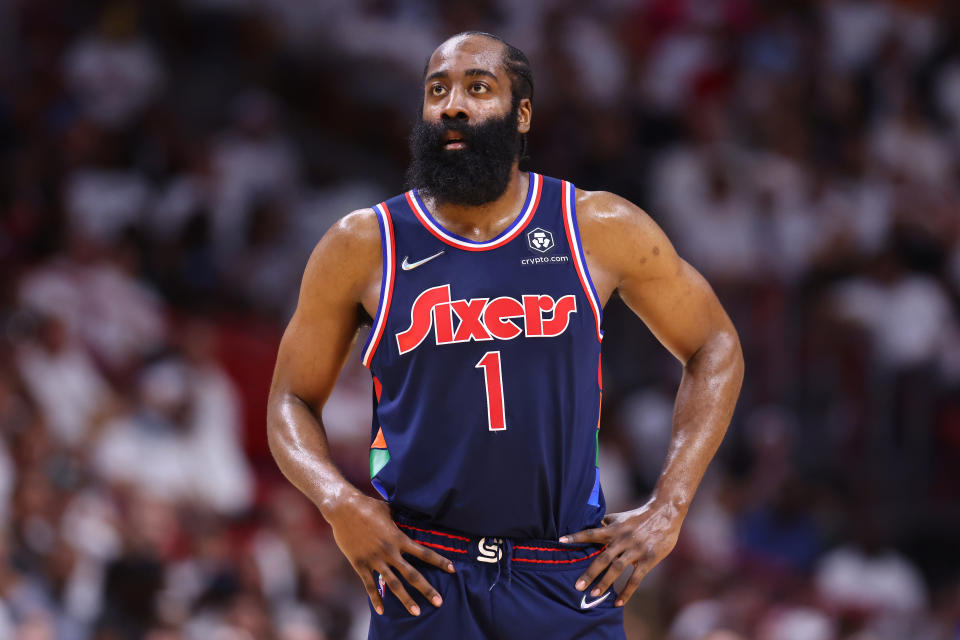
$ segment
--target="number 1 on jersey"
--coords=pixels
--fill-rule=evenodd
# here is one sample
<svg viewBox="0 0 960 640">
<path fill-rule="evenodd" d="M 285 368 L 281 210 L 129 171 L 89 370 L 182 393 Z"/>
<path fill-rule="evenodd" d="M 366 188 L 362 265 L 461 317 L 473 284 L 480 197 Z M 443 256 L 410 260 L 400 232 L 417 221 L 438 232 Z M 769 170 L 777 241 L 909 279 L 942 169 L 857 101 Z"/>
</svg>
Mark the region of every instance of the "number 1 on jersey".
<svg viewBox="0 0 960 640">
<path fill-rule="evenodd" d="M 489 430 L 494 431 L 506 430 L 500 353 L 499 351 L 488 351 L 474 367 L 484 369 L 484 374 L 487 402 L 487 409 Z"/>
</svg>

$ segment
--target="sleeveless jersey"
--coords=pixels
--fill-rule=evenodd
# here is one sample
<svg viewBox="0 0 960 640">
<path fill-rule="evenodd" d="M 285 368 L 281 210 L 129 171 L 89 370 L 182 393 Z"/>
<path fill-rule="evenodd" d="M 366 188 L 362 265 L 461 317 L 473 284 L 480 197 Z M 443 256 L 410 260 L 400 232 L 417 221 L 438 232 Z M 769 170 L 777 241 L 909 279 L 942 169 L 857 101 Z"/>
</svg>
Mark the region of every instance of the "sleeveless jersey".
<svg viewBox="0 0 960 640">
<path fill-rule="evenodd" d="M 598 479 L 597 438 L 601 405 L 600 328 L 602 309 L 587 270 L 576 221 L 574 186 L 568 182 L 530 173 L 526 201 L 513 223 L 491 241 L 474 242 L 444 229 L 426 208 L 416 189 L 375 206 L 382 238 L 383 267 L 379 307 L 361 357 L 373 375 L 374 409 L 369 466 L 373 485 L 398 513 L 473 535 L 550 539 L 600 524 L 606 507 Z"/>
</svg>

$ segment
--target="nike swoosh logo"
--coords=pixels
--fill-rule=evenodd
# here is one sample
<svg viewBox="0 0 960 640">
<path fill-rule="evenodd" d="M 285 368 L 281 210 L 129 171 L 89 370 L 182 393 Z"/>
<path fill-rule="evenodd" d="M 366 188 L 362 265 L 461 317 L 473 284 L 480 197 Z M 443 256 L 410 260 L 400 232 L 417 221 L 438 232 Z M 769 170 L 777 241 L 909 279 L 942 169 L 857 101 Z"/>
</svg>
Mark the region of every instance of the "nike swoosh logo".
<svg viewBox="0 0 960 640">
<path fill-rule="evenodd" d="M 404 271 L 414 269 L 443 254 L 446 251 L 442 250 L 435 254 L 428 257 L 412 263 L 408 262 L 408 256 L 405 256 L 402 262 L 401 267 Z"/>
<path fill-rule="evenodd" d="M 582 609 L 586 609 L 591 608 L 596 606 L 606 599 L 611 593 L 609 591 L 602 596 L 588 603 L 586 600 L 586 594 L 583 595 L 580 605 Z"/>
</svg>

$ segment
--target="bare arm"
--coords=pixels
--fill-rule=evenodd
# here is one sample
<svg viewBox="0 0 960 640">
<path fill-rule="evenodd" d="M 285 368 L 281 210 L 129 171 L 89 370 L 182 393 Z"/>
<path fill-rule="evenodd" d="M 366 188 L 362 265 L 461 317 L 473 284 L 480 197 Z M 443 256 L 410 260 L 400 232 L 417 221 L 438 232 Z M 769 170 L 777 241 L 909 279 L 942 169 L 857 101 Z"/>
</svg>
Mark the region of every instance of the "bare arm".
<svg viewBox="0 0 960 640">
<path fill-rule="evenodd" d="M 335 540 L 361 578 L 375 608 L 382 614 L 383 606 L 372 572 L 380 573 L 389 587 L 415 616 L 420 610 L 396 576 L 397 572 L 438 607 L 441 601 L 438 592 L 401 556 L 405 552 L 451 572 L 453 564 L 435 552 L 412 541 L 394 525 L 388 504 L 384 501 L 368 497 L 345 479 L 331 460 L 328 443 L 320 415 L 357 335 L 359 304 L 373 316 L 379 299 L 381 263 L 379 230 L 374 211 L 368 209 L 355 212 L 342 219 L 321 239 L 307 263 L 296 310 L 282 337 L 269 396 L 267 418 L 268 440 L 271 452 L 284 475 L 316 505 L 333 529 Z"/>
<path fill-rule="evenodd" d="M 326 519 L 330 519 L 338 507 L 361 492 L 344 478 L 331 461 L 328 442 L 321 421 L 321 411 L 331 392 L 355 339 L 358 327 L 357 306 L 365 296 L 372 274 L 380 266 L 377 221 L 363 211 L 342 219 L 318 244 L 307 263 L 296 310 L 285 331 L 280 344 L 268 402 L 267 424 L 270 449 L 283 474 L 317 506 Z"/>
<path fill-rule="evenodd" d="M 698 486 L 723 437 L 733 413 L 742 382 L 744 365 L 739 340 L 731 322 L 706 280 L 678 256 L 665 234 L 641 209 L 609 193 L 581 193 L 578 198 L 578 219 L 591 273 L 601 299 L 605 301 L 614 289 L 667 349 L 683 364 L 683 374 L 674 409 L 673 434 L 665 464 L 652 496 L 646 504 L 629 512 L 607 515 L 603 527 L 564 537 L 569 542 L 595 541 L 608 545 L 576 583 L 583 590 L 609 568 L 592 592 L 596 596 L 606 591 L 627 567 L 635 567 L 616 604 L 620 607 L 630 598 L 644 576 L 674 548 L 681 525 Z"/>
</svg>

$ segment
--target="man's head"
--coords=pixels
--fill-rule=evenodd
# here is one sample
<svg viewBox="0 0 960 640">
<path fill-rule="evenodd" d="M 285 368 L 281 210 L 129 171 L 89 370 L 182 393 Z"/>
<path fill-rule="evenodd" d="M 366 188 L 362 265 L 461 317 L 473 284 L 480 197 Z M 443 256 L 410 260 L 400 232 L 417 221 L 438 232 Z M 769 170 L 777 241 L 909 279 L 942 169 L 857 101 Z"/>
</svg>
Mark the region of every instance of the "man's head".
<svg viewBox="0 0 960 640">
<path fill-rule="evenodd" d="M 465 32 L 448 39 L 433 52 L 425 67 L 422 108 L 410 137 L 412 161 L 407 174 L 408 184 L 443 202 L 476 206 L 487 203 L 502 195 L 509 182 L 512 168 L 525 153 L 532 112 L 533 80 L 528 61 L 523 53 L 495 36 L 479 32 Z"/>
</svg>

